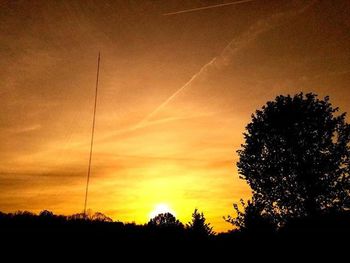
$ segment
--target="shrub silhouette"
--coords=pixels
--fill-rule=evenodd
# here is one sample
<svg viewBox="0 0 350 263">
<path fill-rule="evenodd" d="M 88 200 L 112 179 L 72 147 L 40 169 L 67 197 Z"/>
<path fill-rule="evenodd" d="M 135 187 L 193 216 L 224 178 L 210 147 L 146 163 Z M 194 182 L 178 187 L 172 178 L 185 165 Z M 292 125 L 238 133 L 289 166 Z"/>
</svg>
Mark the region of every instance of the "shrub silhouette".
<svg viewBox="0 0 350 263">
<path fill-rule="evenodd" d="M 350 127 L 345 121 L 345 113 L 335 116 L 339 108 L 333 108 L 327 96 L 322 100 L 318 99 L 316 95 L 311 93 L 307 94 L 300 93 L 294 96 L 278 96 L 274 101 L 270 101 L 252 116 L 252 121 L 246 126 L 245 141 L 238 153 L 240 158 L 237 164 L 241 178 L 245 179 L 252 189 L 254 198 L 263 208 L 267 212 L 276 218 L 280 217 L 285 220 L 290 217 L 314 215 L 332 208 L 338 211 L 344 210 L 349 203 L 350 179 L 348 175 L 350 159 L 349 145 L 350 139 Z"/>
<path fill-rule="evenodd" d="M 215 233 L 210 225 L 210 223 L 206 223 L 206 220 L 203 213 L 199 213 L 198 210 L 199 209 L 195 209 L 192 215 L 192 219 L 191 222 L 188 223 L 187 228 L 190 232 L 190 233 L 196 237 L 206 237 L 214 235 Z"/>
<path fill-rule="evenodd" d="M 224 220 L 229 223 L 238 228 L 239 231 L 252 234 L 259 233 L 273 233 L 276 229 L 277 225 L 274 219 L 265 211 L 263 206 L 254 200 L 254 196 L 252 201 L 248 200 L 246 204 L 241 198 L 240 202 L 242 207 L 243 207 L 243 211 L 240 210 L 238 204 L 233 204 L 234 209 L 237 215 L 234 217 L 230 216 L 224 217 Z"/>
</svg>

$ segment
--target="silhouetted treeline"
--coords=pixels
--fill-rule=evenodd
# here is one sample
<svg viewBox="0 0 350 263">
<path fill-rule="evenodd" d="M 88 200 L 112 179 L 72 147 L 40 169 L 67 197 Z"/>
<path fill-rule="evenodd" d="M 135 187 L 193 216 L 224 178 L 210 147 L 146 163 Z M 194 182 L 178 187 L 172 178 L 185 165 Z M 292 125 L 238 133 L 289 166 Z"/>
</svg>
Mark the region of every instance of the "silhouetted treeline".
<svg viewBox="0 0 350 263">
<path fill-rule="evenodd" d="M 56 215 L 46 210 L 37 215 L 27 211 L 21 211 L 14 213 L 0 213 L 0 234 L 5 242 L 6 251 L 13 250 L 14 256 L 18 248 L 27 255 L 36 258 L 38 252 L 53 254 L 59 258 L 70 253 L 81 258 L 97 257 L 101 256 L 114 257 L 148 258 L 164 256 L 168 253 L 173 253 L 175 257 L 196 251 L 194 244 L 201 244 L 201 248 L 206 247 L 214 233 L 209 223 L 205 221 L 204 215 L 196 210 L 190 223 L 185 225 L 178 220 L 170 213 L 160 214 L 142 226 L 132 223 L 113 222 L 110 218 L 101 213 L 95 213 L 87 216 L 83 214 L 77 214 L 69 216 Z M 119 251 L 115 255 L 114 251 Z"/>
<path fill-rule="evenodd" d="M 108 220 L 103 220 L 104 216 L 99 219 L 55 215 L 46 211 L 38 216 L 28 212 L 22 212 L 11 214 L 0 213 L 0 234 L 3 241 L 2 247 L 5 255 L 25 259 L 36 259 L 42 256 L 58 259 L 99 259 L 108 258 L 136 260 L 147 259 L 157 261 L 165 257 L 176 260 L 195 259 L 200 260 L 204 259 L 213 260 L 223 259 L 252 260 L 262 259 L 282 261 L 288 259 L 298 260 L 303 259 L 322 258 L 335 259 L 347 255 L 347 239 L 350 233 L 350 212 L 332 212 L 312 217 L 294 219 L 277 230 L 264 223 L 258 222 L 259 218 L 251 214 L 252 218 L 246 217 L 247 223 L 250 219 L 254 224 L 226 233 L 214 234 L 209 226 L 205 227 L 194 227 L 199 221 L 192 222 L 186 226 L 171 215 L 161 214 L 159 218 L 143 225 L 139 225 L 132 223 L 112 222 Z M 199 213 L 195 210 L 194 217 L 198 217 Z"/>
</svg>

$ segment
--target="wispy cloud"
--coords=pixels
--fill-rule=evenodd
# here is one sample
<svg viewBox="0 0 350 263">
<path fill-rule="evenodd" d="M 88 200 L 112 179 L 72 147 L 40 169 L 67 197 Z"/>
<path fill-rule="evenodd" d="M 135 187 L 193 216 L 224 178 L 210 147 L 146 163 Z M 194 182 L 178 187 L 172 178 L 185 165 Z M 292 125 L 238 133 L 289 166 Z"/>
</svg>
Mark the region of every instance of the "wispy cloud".
<svg viewBox="0 0 350 263">
<path fill-rule="evenodd" d="M 154 114 L 150 115 L 149 115 L 136 125 L 123 129 L 118 130 L 101 137 L 96 141 L 100 142 L 105 141 L 115 136 L 122 135 L 131 132 L 137 131 L 137 130 L 157 125 L 173 122 L 178 121 L 195 119 L 200 118 L 213 116 L 217 114 L 219 112 L 212 112 L 199 114 L 195 114 L 187 116 L 183 116 L 177 117 L 179 116 L 170 117 L 154 120 L 150 120 L 153 116 L 163 108 L 161 104 L 156 111 L 151 112 Z M 167 104 L 166 100 L 163 104 L 164 104 L 164 106 Z M 173 94 L 174 97 L 178 94 Z M 186 87 L 184 86 L 181 88 L 183 89 Z M 178 90 L 178 93 L 182 91 Z M 79 145 L 76 146 L 80 146 L 80 143 Z"/>
<path fill-rule="evenodd" d="M 26 126 L 19 129 L 16 129 L 15 132 L 18 133 L 24 133 L 33 131 L 41 129 L 42 126 L 39 124 L 34 124 L 32 125 Z"/>
</svg>

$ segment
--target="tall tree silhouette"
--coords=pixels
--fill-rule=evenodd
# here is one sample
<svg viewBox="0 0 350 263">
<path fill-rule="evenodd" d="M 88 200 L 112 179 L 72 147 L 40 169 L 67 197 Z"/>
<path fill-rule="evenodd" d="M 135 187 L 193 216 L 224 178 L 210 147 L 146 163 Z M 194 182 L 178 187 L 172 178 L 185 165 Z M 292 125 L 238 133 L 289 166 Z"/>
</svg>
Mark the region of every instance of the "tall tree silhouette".
<svg viewBox="0 0 350 263">
<path fill-rule="evenodd" d="M 314 215 L 329 208 L 341 210 L 348 204 L 350 187 L 349 172 L 350 153 L 349 155 L 350 127 L 345 121 L 345 113 L 337 115 L 338 108 L 333 108 L 328 97 L 319 100 L 316 95 L 311 93 L 307 94 L 300 93 L 294 96 L 278 96 L 274 101 L 270 101 L 252 116 L 252 121 L 246 126 L 245 141 L 238 153 L 240 159 L 237 165 L 241 178 L 246 179 L 253 191 L 254 198 L 264 205 L 264 211 L 286 218 L 290 216 Z"/>
<path fill-rule="evenodd" d="M 192 215 L 192 219 L 191 222 L 188 223 L 187 227 L 194 236 L 199 237 L 205 237 L 210 236 L 215 234 L 214 230 L 213 232 L 213 227 L 210 226 L 210 223 L 207 223 L 203 213 L 198 212 L 198 209 L 195 209 Z"/>
</svg>

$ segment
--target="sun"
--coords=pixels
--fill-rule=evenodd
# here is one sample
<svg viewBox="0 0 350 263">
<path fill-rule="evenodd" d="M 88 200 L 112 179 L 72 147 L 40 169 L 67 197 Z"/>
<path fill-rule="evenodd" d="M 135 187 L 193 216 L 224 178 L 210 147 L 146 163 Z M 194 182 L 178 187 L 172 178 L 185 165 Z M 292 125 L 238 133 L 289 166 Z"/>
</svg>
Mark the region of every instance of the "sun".
<svg viewBox="0 0 350 263">
<path fill-rule="evenodd" d="M 150 212 L 149 217 L 151 219 L 158 215 L 159 214 L 166 213 L 170 213 L 175 216 L 176 216 L 174 210 L 172 210 L 170 206 L 168 204 L 164 203 L 160 203 L 158 204 L 157 204 L 152 212 Z"/>
</svg>

